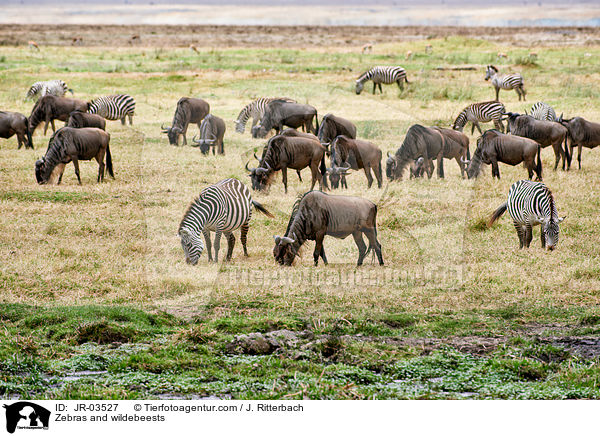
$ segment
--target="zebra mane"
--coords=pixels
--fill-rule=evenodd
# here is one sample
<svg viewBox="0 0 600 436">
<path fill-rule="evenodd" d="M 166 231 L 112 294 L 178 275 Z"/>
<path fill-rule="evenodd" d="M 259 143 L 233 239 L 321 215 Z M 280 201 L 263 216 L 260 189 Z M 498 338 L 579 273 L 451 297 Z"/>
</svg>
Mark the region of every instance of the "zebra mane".
<svg viewBox="0 0 600 436">
<path fill-rule="evenodd" d="M 204 193 L 204 189 L 191 203 L 186 210 L 181 221 L 179 225 L 178 230 L 182 230 L 181 229 L 188 216 L 192 210 L 197 204 L 200 200 L 201 202 Z"/>
<path fill-rule="evenodd" d="M 550 208 L 551 220 L 555 218 L 555 212 L 557 212 L 556 209 L 554 200 L 553 195 L 550 189 L 545 185 L 544 184 L 548 198 L 550 206 Z"/>
<path fill-rule="evenodd" d="M 365 76 L 367 76 L 367 74 L 372 70 L 368 70 L 366 71 L 360 75 L 357 79 L 357 81 L 361 81 L 364 80 Z"/>
</svg>

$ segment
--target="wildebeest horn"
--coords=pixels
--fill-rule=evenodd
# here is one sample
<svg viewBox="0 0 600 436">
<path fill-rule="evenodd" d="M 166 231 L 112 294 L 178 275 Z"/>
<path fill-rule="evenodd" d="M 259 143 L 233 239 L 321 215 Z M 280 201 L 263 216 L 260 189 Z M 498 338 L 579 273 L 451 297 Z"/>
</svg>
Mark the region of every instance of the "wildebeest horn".
<svg viewBox="0 0 600 436">
<path fill-rule="evenodd" d="M 260 162 L 260 160 L 257 155 L 255 151 L 254 154 L 254 156 L 256 160 Z"/>
<path fill-rule="evenodd" d="M 166 133 L 169 132 L 170 128 L 166 127 L 165 128 L 163 124 L 161 124 L 161 127 L 162 133 Z"/>
<path fill-rule="evenodd" d="M 389 151 L 387 153 L 388 158 L 391 158 L 392 157 Z"/>
<path fill-rule="evenodd" d="M 279 244 L 281 240 L 281 237 L 277 235 L 274 235 L 273 238 L 274 238 L 275 244 Z"/>
<path fill-rule="evenodd" d="M 253 171 L 248 168 L 249 161 L 248 161 L 245 166 L 245 168 L 248 172 L 252 172 Z"/>
<path fill-rule="evenodd" d="M 268 162 L 264 162 L 267 168 L 265 169 L 271 169 L 270 164 L 269 166 Z"/>
<path fill-rule="evenodd" d="M 460 159 L 463 164 L 469 164 L 470 162 L 470 160 L 467 160 L 461 157 L 461 159 Z"/>
</svg>

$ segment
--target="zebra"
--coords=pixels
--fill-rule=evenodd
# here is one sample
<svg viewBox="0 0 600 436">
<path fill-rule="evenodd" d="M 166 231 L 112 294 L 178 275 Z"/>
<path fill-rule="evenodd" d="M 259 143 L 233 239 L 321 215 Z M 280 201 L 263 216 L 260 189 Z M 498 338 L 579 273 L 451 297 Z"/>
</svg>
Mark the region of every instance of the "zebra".
<svg viewBox="0 0 600 436">
<path fill-rule="evenodd" d="M 521 180 L 514 183 L 509 190 L 507 201 L 500 206 L 492 215 L 488 223 L 488 228 L 508 210 L 520 240 L 520 248 L 529 248 L 532 238 L 532 226 L 541 225 L 541 242 L 542 248 L 546 247 L 550 250 L 554 250 L 558 243 L 559 237 L 559 223 L 563 221 L 565 217 L 559 217 L 552 193 L 544 183 L 527 180 Z"/>
<path fill-rule="evenodd" d="M 471 134 L 473 134 L 476 126 L 481 135 L 482 131 L 479 125 L 479 122 L 489 122 L 493 120 L 496 129 L 504 133 L 504 127 L 502 121 L 502 117 L 506 110 L 504 105 L 497 101 L 486 101 L 472 104 L 463 109 L 456 118 L 452 126 L 453 129 L 462 132 L 467 122 L 472 122 L 472 129 Z"/>
<path fill-rule="evenodd" d="M 538 120 L 547 121 L 557 122 L 558 118 L 556 115 L 555 111 L 551 106 L 546 103 L 542 102 L 536 102 L 532 107 L 529 115 Z"/>
<path fill-rule="evenodd" d="M 260 204 L 252 199 L 249 189 L 237 179 L 229 178 L 204 188 L 198 198 L 194 200 L 186 212 L 179 226 L 178 235 L 181 239 L 181 243 L 188 264 L 196 265 L 204 249 L 204 245 L 199 235 L 203 233 L 208 249 L 208 259 L 212 262 L 210 231 L 215 231 L 215 238 L 214 242 L 215 254 L 214 262 L 217 263 L 221 234 L 225 234 L 228 242 L 226 261 L 230 261 L 235 242 L 233 231 L 241 227 L 241 240 L 245 257 L 249 256 L 246 245 L 248 230 L 252 212 L 251 206 L 253 206 L 260 212 L 271 218 L 274 216 Z"/>
<path fill-rule="evenodd" d="M 246 124 L 249 118 L 253 117 L 252 127 L 255 127 L 258 122 L 263 116 L 267 105 L 274 100 L 283 100 L 291 102 L 295 102 L 297 101 L 287 98 L 262 97 L 255 100 L 248 104 L 241 110 L 235 123 L 236 127 L 236 132 L 240 133 L 244 133 Z"/>
<path fill-rule="evenodd" d="M 125 124 L 126 115 L 129 119 L 130 126 L 133 124 L 133 118 L 136 103 L 133 97 L 125 94 L 119 94 L 100 97 L 88 103 L 88 113 L 97 114 L 109 120 L 119 120 L 119 118 L 124 126 Z"/>
<path fill-rule="evenodd" d="M 72 94 L 74 94 L 72 89 L 68 88 L 68 86 L 63 80 L 57 79 L 56 80 L 44 81 L 35 82 L 30 88 L 27 93 L 25 99 L 35 99 L 36 101 L 40 98 L 46 95 L 53 95 L 59 97 L 61 97 L 65 95 L 68 90 Z"/>
<path fill-rule="evenodd" d="M 360 94 L 364 87 L 364 82 L 371 80 L 373 81 L 373 94 L 375 94 L 377 86 L 379 87 L 380 93 L 382 93 L 381 83 L 390 84 L 396 82 L 401 91 L 403 90 L 404 82 L 410 83 L 407 78 L 405 69 L 399 66 L 376 66 L 362 74 L 356 81 L 356 94 Z"/>
<path fill-rule="evenodd" d="M 523 87 L 523 77 L 518 73 L 503 75 L 499 75 L 496 67 L 492 65 L 487 65 L 485 80 L 487 81 L 491 79 L 491 82 L 495 88 L 496 96 L 496 101 L 499 101 L 499 93 L 500 89 L 510 90 L 515 89 L 519 97 L 519 102 L 522 96 L 524 101 L 526 93 Z"/>
</svg>

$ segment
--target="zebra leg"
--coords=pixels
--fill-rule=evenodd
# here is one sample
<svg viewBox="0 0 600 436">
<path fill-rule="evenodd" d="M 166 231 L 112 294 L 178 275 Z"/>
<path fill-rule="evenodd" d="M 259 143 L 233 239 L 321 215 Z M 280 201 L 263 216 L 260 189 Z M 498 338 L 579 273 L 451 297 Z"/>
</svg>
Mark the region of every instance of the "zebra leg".
<svg viewBox="0 0 600 436">
<path fill-rule="evenodd" d="M 232 253 L 233 253 L 233 249 L 235 245 L 235 237 L 233 233 L 232 232 L 227 234 L 225 234 L 228 244 L 228 249 L 226 259 L 226 261 L 231 261 Z"/>
<path fill-rule="evenodd" d="M 499 101 L 499 92 L 500 88 L 499 87 L 495 87 L 495 91 L 496 95 L 495 101 Z"/>
<path fill-rule="evenodd" d="M 203 229 L 202 232 L 204 236 L 206 244 L 206 248 L 208 255 L 208 259 L 210 263 L 213 260 L 212 257 L 212 245 L 210 237 L 210 231 Z"/>
<path fill-rule="evenodd" d="M 320 256 L 323 249 L 323 240 L 325 235 L 325 231 L 319 231 L 315 236 L 315 247 L 313 255 L 314 261 L 314 265 L 317 266 L 318 264 L 318 260 Z"/>
<path fill-rule="evenodd" d="M 360 231 L 356 231 L 352 233 L 352 234 L 359 251 L 359 255 L 357 263 L 357 266 L 361 266 L 366 255 L 367 248 L 362 237 L 362 232 Z"/>
<path fill-rule="evenodd" d="M 374 96 L 376 91 L 377 85 L 374 81 L 373 84 L 373 94 Z"/>
<path fill-rule="evenodd" d="M 215 239 L 214 243 L 215 255 L 215 263 L 218 263 L 218 252 L 220 248 L 220 240 L 222 233 L 221 231 L 217 229 L 215 232 Z"/>
<path fill-rule="evenodd" d="M 519 239 L 520 248 L 521 250 L 524 246 L 524 234 L 523 229 L 520 223 L 513 221 L 515 229 L 516 229 Z"/>
<path fill-rule="evenodd" d="M 546 241 L 544 229 L 543 224 L 539 227 L 541 227 L 541 247 L 544 249 L 546 245 Z"/>
<path fill-rule="evenodd" d="M 526 248 L 529 248 L 532 238 L 532 228 L 531 224 L 528 223 L 526 226 Z"/>
<path fill-rule="evenodd" d="M 126 125 L 126 116 L 123 116 L 120 121 L 121 121 L 122 125 Z"/>
<path fill-rule="evenodd" d="M 381 83 L 378 83 L 378 86 L 381 94 L 383 94 Z"/>
<path fill-rule="evenodd" d="M 250 256 L 248 255 L 247 246 L 247 235 L 249 228 L 249 223 L 247 222 L 241 226 L 241 241 L 243 248 L 244 256 L 246 257 Z"/>
<path fill-rule="evenodd" d="M 130 126 L 133 125 L 133 114 L 130 114 L 128 115 L 129 121 Z"/>
<path fill-rule="evenodd" d="M 400 90 L 403 91 L 403 84 L 401 80 L 400 80 L 396 81 L 396 82 Z"/>
</svg>

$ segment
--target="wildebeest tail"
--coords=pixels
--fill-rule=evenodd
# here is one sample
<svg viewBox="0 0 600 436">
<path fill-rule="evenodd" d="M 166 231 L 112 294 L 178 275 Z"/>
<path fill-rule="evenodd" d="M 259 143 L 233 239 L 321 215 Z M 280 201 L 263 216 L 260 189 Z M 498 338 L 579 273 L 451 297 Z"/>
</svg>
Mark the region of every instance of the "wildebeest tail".
<svg viewBox="0 0 600 436">
<path fill-rule="evenodd" d="M 319 113 L 315 112 L 315 124 L 316 126 L 315 133 L 313 134 L 317 135 L 319 130 L 318 115 L 318 114 Z"/>
<path fill-rule="evenodd" d="M 507 208 L 507 202 L 505 202 L 497 209 L 494 212 L 491 216 L 488 222 L 487 226 L 490 227 L 494 224 L 494 222 L 498 219 L 506 212 Z"/>
<path fill-rule="evenodd" d="M 30 131 L 29 120 L 27 117 L 27 125 L 26 132 L 28 144 L 26 145 L 32 149 L 34 149 L 33 143 L 32 140 L 32 132 Z"/>
<path fill-rule="evenodd" d="M 541 151 L 541 145 L 538 144 L 537 160 L 536 171 L 538 176 L 541 181 L 542 179 L 542 170 Z"/>
<path fill-rule="evenodd" d="M 569 152 L 568 142 L 570 135 L 569 129 L 567 127 L 567 134 L 565 135 L 564 146 L 565 158 L 570 166 L 571 163 L 572 157 Z M 571 141 L 572 143 L 572 138 Z"/>
<path fill-rule="evenodd" d="M 255 209 L 270 218 L 274 218 L 274 215 L 273 215 L 265 208 L 258 202 L 254 200 L 252 200 L 252 203 Z"/>
<path fill-rule="evenodd" d="M 114 175 L 112 163 L 112 159 L 109 145 L 107 145 L 106 154 L 106 163 L 108 172 L 110 176 L 114 179 Z"/>
</svg>

